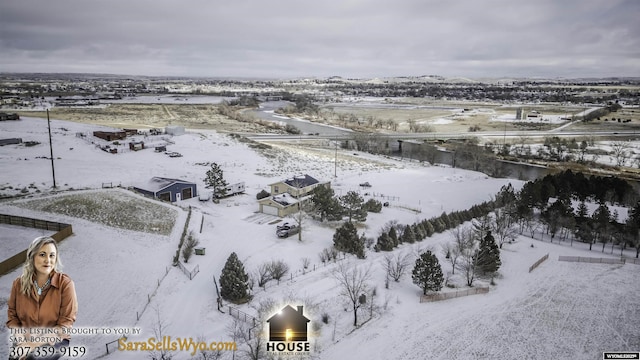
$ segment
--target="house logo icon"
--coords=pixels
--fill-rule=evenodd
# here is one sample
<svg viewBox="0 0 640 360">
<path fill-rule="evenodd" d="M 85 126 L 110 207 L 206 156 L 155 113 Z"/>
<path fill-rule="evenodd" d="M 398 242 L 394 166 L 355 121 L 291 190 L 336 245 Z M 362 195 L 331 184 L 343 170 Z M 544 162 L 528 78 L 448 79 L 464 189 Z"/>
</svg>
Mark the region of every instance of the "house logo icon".
<svg viewBox="0 0 640 360">
<path fill-rule="evenodd" d="M 283 341 L 287 342 L 292 341 L 307 341 L 307 325 L 310 320 L 303 315 L 303 306 L 297 306 L 297 310 L 293 309 L 289 304 L 280 311 L 267 320 L 269 324 L 269 341 Z"/>
</svg>

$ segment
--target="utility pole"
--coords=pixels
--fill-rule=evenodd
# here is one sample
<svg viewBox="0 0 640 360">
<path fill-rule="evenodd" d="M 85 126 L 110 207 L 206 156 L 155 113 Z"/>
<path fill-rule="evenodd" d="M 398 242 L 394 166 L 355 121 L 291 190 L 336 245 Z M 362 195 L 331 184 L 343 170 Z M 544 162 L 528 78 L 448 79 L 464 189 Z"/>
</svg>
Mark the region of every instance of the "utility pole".
<svg viewBox="0 0 640 360">
<path fill-rule="evenodd" d="M 52 171 L 53 181 L 53 187 L 55 190 L 56 186 L 55 171 L 52 144 L 51 128 L 50 125 L 49 110 L 47 109 L 46 108 L 48 127 L 49 139 L 50 151 L 50 155 Z"/>
<path fill-rule="evenodd" d="M 337 156 L 338 142 L 336 139 L 335 145 L 335 149 L 334 166 L 334 178 L 337 177 Z"/>
</svg>

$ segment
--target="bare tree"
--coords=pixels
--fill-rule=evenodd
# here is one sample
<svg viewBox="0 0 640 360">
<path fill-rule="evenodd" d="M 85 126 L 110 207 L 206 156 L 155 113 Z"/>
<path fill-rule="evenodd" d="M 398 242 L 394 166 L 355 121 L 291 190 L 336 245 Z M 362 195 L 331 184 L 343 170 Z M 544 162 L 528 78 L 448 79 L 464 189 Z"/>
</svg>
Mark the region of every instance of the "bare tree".
<svg viewBox="0 0 640 360">
<path fill-rule="evenodd" d="M 266 283 L 273 279 L 271 272 L 271 268 L 270 263 L 264 263 L 260 265 L 259 265 L 256 271 L 255 272 L 255 278 L 259 287 L 265 287 Z"/>
<path fill-rule="evenodd" d="M 473 229 L 478 239 L 483 239 L 486 235 L 489 230 L 490 232 L 493 222 L 491 215 L 487 214 L 472 220 Z"/>
<path fill-rule="evenodd" d="M 614 157 L 616 161 L 617 166 L 624 166 L 626 162 L 630 157 L 629 146 L 627 142 L 623 141 L 614 141 L 611 145 Z"/>
<path fill-rule="evenodd" d="M 476 242 L 473 230 L 460 230 L 459 237 L 455 238 L 455 245 L 459 251 L 459 259 L 456 266 L 464 275 L 468 286 L 472 286 L 474 280 L 477 272 L 475 259 L 477 250 L 476 247 Z"/>
<path fill-rule="evenodd" d="M 227 328 L 228 332 L 238 348 L 237 353 L 243 358 L 253 360 L 260 360 L 266 358 L 266 351 L 265 340 L 261 333 L 264 326 L 262 321 L 257 321 L 257 324 L 249 323 L 234 317 L 233 321 Z"/>
<path fill-rule="evenodd" d="M 369 282 L 371 278 L 371 267 L 369 266 L 363 269 L 351 264 L 347 264 L 343 262 L 338 264 L 337 268 L 333 270 L 332 275 L 337 281 L 341 289 L 341 296 L 345 297 L 352 305 L 354 314 L 354 321 L 353 325 L 357 327 L 357 310 L 362 304 L 361 300 L 363 295 L 367 294 L 369 289 Z"/>
<path fill-rule="evenodd" d="M 303 270 L 303 274 L 309 268 L 311 259 L 307 257 L 305 257 L 301 259 Z"/>
<path fill-rule="evenodd" d="M 205 360 L 217 360 L 222 359 L 223 351 L 224 350 L 204 350 L 200 349 L 197 354 L 200 355 L 194 359 Z M 207 338 L 204 336 L 198 336 L 197 340 L 199 344 L 200 343 L 204 343 L 207 342 Z"/>
<path fill-rule="evenodd" d="M 165 337 L 168 324 L 162 320 L 161 315 L 160 309 L 156 306 L 154 309 L 156 316 L 156 321 L 153 328 L 154 334 L 156 340 L 162 340 L 164 335 Z M 163 348 L 162 349 L 150 351 L 148 357 L 153 360 L 170 360 L 173 358 L 173 354 L 167 349 Z"/>
<path fill-rule="evenodd" d="M 269 271 L 272 278 L 278 281 L 278 285 L 279 284 L 281 279 L 289 270 L 289 266 L 282 260 L 273 260 L 269 266 Z"/>
<path fill-rule="evenodd" d="M 496 235 L 500 249 L 503 245 L 507 240 L 514 239 L 517 232 L 511 216 L 508 211 L 504 209 L 496 209 L 494 213 L 495 215 L 492 225 L 492 232 Z"/>
<path fill-rule="evenodd" d="M 395 282 L 399 282 L 400 278 L 405 274 L 407 270 L 410 265 L 409 257 L 410 257 L 408 253 L 396 252 L 395 256 L 391 253 L 386 254 L 384 257 L 384 266 L 387 276 L 392 278 Z"/>
</svg>

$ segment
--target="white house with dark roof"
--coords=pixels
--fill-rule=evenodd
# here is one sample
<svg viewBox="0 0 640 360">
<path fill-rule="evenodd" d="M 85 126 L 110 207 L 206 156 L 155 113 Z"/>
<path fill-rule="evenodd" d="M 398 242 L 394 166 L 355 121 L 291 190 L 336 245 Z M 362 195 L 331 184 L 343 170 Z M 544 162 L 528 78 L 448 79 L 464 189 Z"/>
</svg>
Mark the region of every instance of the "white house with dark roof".
<svg viewBox="0 0 640 360">
<path fill-rule="evenodd" d="M 280 217 L 284 217 L 297 211 L 299 202 L 307 200 L 313 189 L 319 185 L 330 185 L 330 182 L 321 183 L 316 179 L 306 174 L 304 175 L 297 175 L 291 178 L 271 184 L 269 184 L 271 196 L 259 200 L 259 212 L 275 215 Z"/>
</svg>

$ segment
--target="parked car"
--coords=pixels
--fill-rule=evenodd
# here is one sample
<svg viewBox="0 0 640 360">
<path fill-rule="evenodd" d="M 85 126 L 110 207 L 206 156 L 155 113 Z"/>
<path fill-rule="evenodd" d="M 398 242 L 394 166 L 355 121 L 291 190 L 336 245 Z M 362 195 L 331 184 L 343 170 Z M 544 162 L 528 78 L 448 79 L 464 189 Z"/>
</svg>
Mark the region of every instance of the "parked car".
<svg viewBox="0 0 640 360">
<path fill-rule="evenodd" d="M 300 230 L 298 226 L 294 224 L 285 223 L 282 225 L 277 226 L 276 235 L 281 238 L 286 238 L 291 235 L 297 234 Z"/>
<path fill-rule="evenodd" d="M 372 185 L 368 182 L 363 182 L 365 183 L 360 183 L 359 186 L 364 187 L 371 187 Z"/>
</svg>

